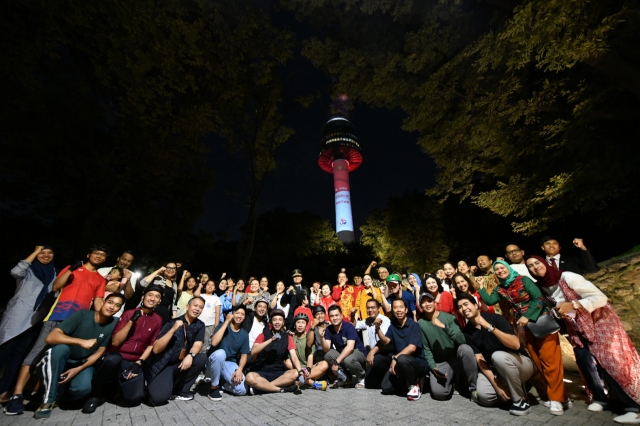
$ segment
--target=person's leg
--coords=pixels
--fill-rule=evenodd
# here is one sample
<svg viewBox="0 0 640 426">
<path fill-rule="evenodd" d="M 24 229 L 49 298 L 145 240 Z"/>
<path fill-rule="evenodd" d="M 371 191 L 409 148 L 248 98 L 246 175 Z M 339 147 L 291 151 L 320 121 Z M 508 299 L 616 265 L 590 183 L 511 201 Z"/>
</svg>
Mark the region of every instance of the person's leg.
<svg viewBox="0 0 640 426">
<path fill-rule="evenodd" d="M 480 405 L 488 407 L 496 405 L 498 402 L 498 397 L 494 387 L 491 383 L 480 371 L 477 377 L 477 388 L 476 386 L 478 401 Z"/>
<path fill-rule="evenodd" d="M 84 369 L 72 379 L 67 390 L 64 395 L 64 399 L 70 401 L 77 401 L 89 396 L 92 391 L 92 379 L 94 370 L 92 366 Z M 82 363 L 77 363 L 73 365 L 78 367 Z"/>
<path fill-rule="evenodd" d="M 214 329 L 213 325 L 209 326 L 205 326 L 204 338 L 204 342 L 201 349 L 200 353 L 206 354 L 210 346 L 210 339 Z"/>
<path fill-rule="evenodd" d="M 506 385 L 511 399 L 513 403 L 517 403 L 523 399 L 527 399 L 523 384 L 530 378 L 534 371 L 533 363 L 528 357 L 518 354 L 501 351 L 497 351 L 492 354 L 491 362 L 499 377 L 500 383 Z"/>
<path fill-rule="evenodd" d="M 60 375 L 66 371 L 65 369 L 70 353 L 70 349 L 68 345 L 60 344 L 61 345 L 56 345 L 47 350 L 43 358 L 38 365 L 39 372 L 42 376 L 44 392 L 43 401 L 44 404 L 50 403 L 54 403 L 56 399 L 58 391 L 58 383 L 60 379 Z"/>
<path fill-rule="evenodd" d="M 611 393 L 613 393 L 620 403 L 625 407 L 625 411 L 631 411 L 636 412 L 640 411 L 640 405 L 631 398 L 624 390 L 617 381 L 615 381 L 611 375 L 602 367 L 602 373 Z"/>
<path fill-rule="evenodd" d="M 397 375 L 401 378 L 406 389 L 407 389 L 418 384 L 420 377 L 423 377 L 426 373 L 419 361 L 415 357 L 408 355 L 401 355 L 397 358 L 395 370 Z"/>
<path fill-rule="evenodd" d="M 114 383 L 121 369 L 122 355 L 118 352 L 110 352 L 101 357 L 93 366 L 94 374 L 93 372 L 91 397 L 96 398 L 102 398 L 114 392 Z"/>
<path fill-rule="evenodd" d="M 225 382 L 222 387 L 224 390 L 237 396 L 241 396 L 246 394 L 245 378 L 243 374 L 243 380 L 239 383 L 234 383 L 232 379 L 234 372 L 240 367 L 234 362 L 228 361 L 224 361 L 222 369 L 222 377 L 224 378 Z"/>
<path fill-rule="evenodd" d="M 468 344 L 463 344 L 458 347 L 456 357 L 458 362 L 461 366 L 467 377 L 468 385 L 469 392 L 473 392 L 477 387 L 478 367 L 476 358 L 472 348 Z"/>
<path fill-rule="evenodd" d="M 537 356 L 532 361 L 536 362 L 536 365 L 542 373 L 547 383 L 547 393 L 550 401 L 566 402 L 566 398 L 564 380 L 564 368 L 558 333 L 552 334 L 543 338 L 535 338 L 527 331 L 526 338 L 527 348 L 530 354 L 535 353 Z"/>
<path fill-rule="evenodd" d="M 31 327 L 19 335 L 4 343 L 0 348 L 0 364 L 5 366 L 4 372 L 0 384 L 0 394 L 5 394 L 14 387 L 18 373 L 25 357 L 28 353 L 38 336 L 41 328 L 41 323 Z"/>
<path fill-rule="evenodd" d="M 277 378 L 271 381 L 271 384 L 277 387 L 278 389 L 286 387 L 294 384 L 298 377 L 298 373 L 295 369 L 291 369 L 286 371 L 286 372 Z"/>
<path fill-rule="evenodd" d="M 431 371 L 429 375 L 429 379 L 431 391 L 431 395 L 434 400 L 445 400 L 450 398 L 453 393 L 453 381 L 455 377 L 455 371 L 450 362 L 437 363 L 437 368 L 438 372 L 446 376 L 446 378 L 439 378 Z"/>
<path fill-rule="evenodd" d="M 309 380 L 312 382 L 323 377 L 329 369 L 329 365 L 326 361 L 322 361 L 318 363 L 314 365 L 313 365 L 310 371 Z"/>
<path fill-rule="evenodd" d="M 172 394 L 173 387 L 174 383 L 173 379 L 174 375 L 174 369 L 176 369 L 177 365 L 167 365 L 153 380 L 149 382 L 147 387 L 149 396 L 150 405 L 154 406 L 158 406 L 167 404 Z"/>
<path fill-rule="evenodd" d="M 345 358 L 342 364 L 348 370 L 355 376 L 356 383 L 359 383 L 364 380 L 365 372 L 366 357 L 357 349 L 355 349 L 352 354 L 351 354 Z"/>
<path fill-rule="evenodd" d="M 339 357 L 340 353 L 336 350 L 334 349 L 330 349 L 329 351 L 325 353 L 324 358 L 325 362 L 326 360 L 331 367 L 333 365 L 335 360 Z"/>
<path fill-rule="evenodd" d="M 49 347 L 45 342 L 46 338 L 52 329 L 56 327 L 61 321 L 45 321 L 35 342 L 35 343 L 23 361 L 16 382 L 13 392 L 14 395 L 19 395 L 23 394 L 24 388 L 30 377 L 31 372 L 42 358 L 45 352 Z"/>
<path fill-rule="evenodd" d="M 391 355 L 376 353 L 374 359 L 373 366 L 369 367 L 367 373 L 365 381 L 366 388 L 371 389 L 381 389 L 382 383 L 386 373 L 389 369 L 391 361 Z"/>
<path fill-rule="evenodd" d="M 576 363 L 586 383 L 587 387 L 591 390 L 593 397 L 593 401 L 605 406 L 608 404 L 608 398 L 604 390 L 604 386 L 598 372 L 596 361 L 589 350 L 587 345 L 585 344 L 583 348 L 574 347 L 574 352 L 576 360 Z"/>
<path fill-rule="evenodd" d="M 218 349 L 209 356 L 208 361 L 209 371 L 211 379 L 211 388 L 214 389 L 218 387 L 220 382 L 220 377 L 223 370 L 225 364 L 226 354 L 223 349 Z"/>
<path fill-rule="evenodd" d="M 197 378 L 199 374 L 203 369 L 207 359 L 206 354 L 200 353 L 193 357 L 191 367 L 187 370 L 180 373 L 175 387 L 178 393 L 190 393 L 191 389 Z"/>
<path fill-rule="evenodd" d="M 265 392 L 280 392 L 280 388 L 274 385 L 268 380 L 256 372 L 249 372 L 246 376 L 246 382 L 253 388 Z"/>
<path fill-rule="evenodd" d="M 132 407 L 139 406 L 144 401 L 145 393 L 145 383 L 143 370 L 135 377 L 125 381 L 119 378 L 119 385 L 121 394 L 128 407 Z M 123 360 L 118 371 L 121 373 L 130 369 L 135 362 Z"/>
</svg>

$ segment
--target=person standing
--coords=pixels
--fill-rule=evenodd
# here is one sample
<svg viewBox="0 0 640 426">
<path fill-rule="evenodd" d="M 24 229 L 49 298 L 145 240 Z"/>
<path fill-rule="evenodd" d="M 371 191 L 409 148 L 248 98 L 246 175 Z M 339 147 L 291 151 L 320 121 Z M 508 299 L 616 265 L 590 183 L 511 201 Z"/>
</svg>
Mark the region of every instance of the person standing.
<svg viewBox="0 0 640 426">
<path fill-rule="evenodd" d="M 365 273 L 363 280 L 364 285 L 358 294 L 355 305 L 355 322 L 366 319 L 368 316 L 367 307 L 369 299 L 376 299 L 381 305 L 382 301 L 382 292 L 380 289 L 373 286 L 373 281 L 371 275 Z"/>
<path fill-rule="evenodd" d="M 303 293 L 308 295 L 308 291 L 302 284 L 303 277 L 301 269 L 294 269 L 292 272 L 293 285 L 289 286 L 284 296 L 285 300 L 281 300 L 280 303 L 284 305 L 286 300 L 288 304 L 289 308 L 286 318 L 285 326 L 287 330 L 292 330 L 293 326 L 293 321 L 295 309 L 298 307 L 298 300 L 297 295 Z"/>
<path fill-rule="evenodd" d="M 574 238 L 572 242 L 574 246 L 578 249 L 579 257 L 560 255 L 561 247 L 557 239 L 550 236 L 543 236 L 540 241 L 541 247 L 549 264 L 553 267 L 562 271 L 573 272 L 581 275 L 598 271 L 598 267 L 595 259 L 584 244 L 583 239 L 579 238 Z"/>
<path fill-rule="evenodd" d="M 149 275 L 142 279 L 140 283 L 140 287 L 145 287 L 151 284 L 153 284 L 165 287 L 162 300 L 156 308 L 156 313 L 161 316 L 163 320 L 163 324 L 165 324 L 173 318 L 177 312 L 177 288 L 176 279 L 178 265 L 174 262 L 169 262 Z"/>
<path fill-rule="evenodd" d="M 385 313 L 390 317 L 392 316 L 392 312 L 391 305 L 393 300 L 397 298 L 401 298 L 405 300 L 405 304 L 411 313 L 412 318 L 417 319 L 416 312 L 416 299 L 414 295 L 411 291 L 403 290 L 400 288 L 401 279 L 399 275 L 394 273 L 395 274 L 388 275 L 386 279 L 386 292 L 387 290 L 386 298 L 383 297 L 382 301 Z"/>
<path fill-rule="evenodd" d="M 11 274 L 16 280 L 16 290 L 14 295 L 8 303 L 0 325 L 0 365 L 6 366 L 0 384 L 0 400 L 4 399 L 13 387 L 22 361 L 37 338 L 42 326 L 42 320 L 46 314 L 46 306 L 42 305 L 45 298 L 51 291 L 52 285 L 56 277 L 53 248 L 47 245 L 37 246 L 31 254 L 21 261 L 11 270 Z"/>
<path fill-rule="evenodd" d="M 126 301 L 134 297 L 137 280 L 137 276 L 132 273 L 130 267 L 134 259 L 134 257 L 130 251 L 124 251 L 116 260 L 116 264 L 112 267 L 103 267 L 98 269 L 98 273 L 102 276 L 106 278 L 112 269 L 117 269 L 123 271 L 123 276 L 117 284 L 107 285 L 105 289 L 106 294 L 117 292 L 124 294 Z M 118 319 L 121 316 L 125 309 L 124 305 L 119 312 L 114 316 Z M 136 306 L 140 299 L 138 297 L 138 302 L 136 302 Z"/>
</svg>

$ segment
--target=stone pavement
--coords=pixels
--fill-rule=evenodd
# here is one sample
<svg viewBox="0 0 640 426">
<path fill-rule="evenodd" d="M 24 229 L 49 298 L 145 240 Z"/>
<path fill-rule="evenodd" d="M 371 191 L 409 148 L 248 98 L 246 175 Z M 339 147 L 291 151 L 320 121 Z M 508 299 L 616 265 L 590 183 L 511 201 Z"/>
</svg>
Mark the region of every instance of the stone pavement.
<svg viewBox="0 0 640 426">
<path fill-rule="evenodd" d="M 404 398 L 380 395 L 378 390 L 329 389 L 325 392 L 305 389 L 301 395 L 288 394 L 236 397 L 225 394 L 222 401 L 214 402 L 209 400 L 204 393 L 205 389 L 197 389 L 203 393 L 197 395 L 194 401 L 172 401 L 166 406 L 154 408 L 144 405 L 132 409 L 106 403 L 91 415 L 82 414 L 79 410 L 65 410 L 55 408 L 49 420 L 35 420 L 29 410 L 20 416 L 10 417 L 0 413 L 0 425 L 53 425 L 76 426 L 86 425 L 99 426 L 143 425 L 148 426 L 221 424 L 226 426 L 241 425 L 341 425 L 401 425 L 405 424 L 424 425 L 516 425 L 613 425 L 614 414 L 608 411 L 597 413 L 587 412 L 585 401 L 579 401 L 562 416 L 554 416 L 541 404 L 533 407 L 533 413 L 523 417 L 512 416 L 506 411 L 495 408 L 484 408 L 456 394 L 450 401 L 433 401 L 429 395 L 423 395 L 419 401 L 408 401 Z"/>
</svg>

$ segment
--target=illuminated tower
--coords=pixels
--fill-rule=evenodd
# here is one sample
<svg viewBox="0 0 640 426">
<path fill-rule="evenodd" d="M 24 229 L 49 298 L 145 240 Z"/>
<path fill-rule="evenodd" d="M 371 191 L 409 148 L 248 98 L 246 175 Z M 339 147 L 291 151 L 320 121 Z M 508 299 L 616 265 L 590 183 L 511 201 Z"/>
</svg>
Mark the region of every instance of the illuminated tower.
<svg viewBox="0 0 640 426">
<path fill-rule="evenodd" d="M 360 166 L 362 162 L 361 148 L 355 133 L 355 128 L 345 116 L 337 115 L 329 119 L 323 128 L 318 163 L 321 169 L 329 173 L 333 173 L 335 194 L 336 230 L 339 239 L 344 243 L 350 243 L 355 241 L 350 197 L 349 174 Z"/>
</svg>

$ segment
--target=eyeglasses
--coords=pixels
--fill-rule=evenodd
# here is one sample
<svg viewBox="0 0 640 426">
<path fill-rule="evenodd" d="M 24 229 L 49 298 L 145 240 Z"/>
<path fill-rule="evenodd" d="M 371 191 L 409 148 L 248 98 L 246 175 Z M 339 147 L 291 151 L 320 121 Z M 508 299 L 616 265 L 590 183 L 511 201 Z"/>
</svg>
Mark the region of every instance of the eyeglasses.
<svg viewBox="0 0 640 426">
<path fill-rule="evenodd" d="M 167 267 L 164 269 L 169 270 L 176 270 L 176 267 Z"/>
<path fill-rule="evenodd" d="M 514 250 L 508 251 L 505 253 L 507 256 L 512 255 L 514 254 L 523 251 L 520 249 L 516 249 Z"/>
</svg>

